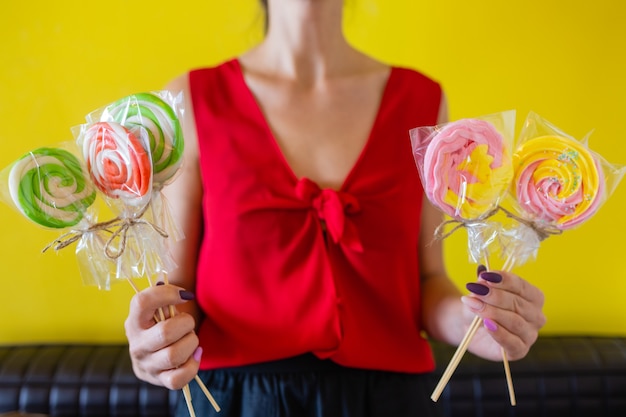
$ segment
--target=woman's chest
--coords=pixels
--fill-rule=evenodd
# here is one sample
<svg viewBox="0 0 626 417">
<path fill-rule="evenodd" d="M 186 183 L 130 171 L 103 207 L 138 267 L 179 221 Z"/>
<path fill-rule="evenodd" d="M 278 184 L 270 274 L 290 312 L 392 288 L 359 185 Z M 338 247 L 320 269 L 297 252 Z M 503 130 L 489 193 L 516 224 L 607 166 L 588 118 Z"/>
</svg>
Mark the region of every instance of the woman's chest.
<svg viewBox="0 0 626 417">
<path fill-rule="evenodd" d="M 339 83 L 309 89 L 295 88 L 289 85 L 271 85 L 250 81 L 248 84 L 265 118 L 274 140 L 284 159 L 297 178 L 308 177 L 321 186 L 338 189 L 358 161 L 372 136 L 383 100 L 386 77 L 361 84 L 355 81 Z"/>
</svg>

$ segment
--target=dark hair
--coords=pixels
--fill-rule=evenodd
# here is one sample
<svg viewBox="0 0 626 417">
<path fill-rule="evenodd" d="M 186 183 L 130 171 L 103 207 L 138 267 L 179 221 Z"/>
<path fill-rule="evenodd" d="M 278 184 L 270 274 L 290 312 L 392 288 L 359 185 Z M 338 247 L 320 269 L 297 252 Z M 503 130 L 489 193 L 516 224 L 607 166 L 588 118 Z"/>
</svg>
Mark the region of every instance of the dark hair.
<svg viewBox="0 0 626 417">
<path fill-rule="evenodd" d="M 266 33 L 268 28 L 269 23 L 268 4 L 268 0 L 260 0 L 259 2 L 263 10 L 265 15 L 264 18 L 264 29 Z"/>
</svg>

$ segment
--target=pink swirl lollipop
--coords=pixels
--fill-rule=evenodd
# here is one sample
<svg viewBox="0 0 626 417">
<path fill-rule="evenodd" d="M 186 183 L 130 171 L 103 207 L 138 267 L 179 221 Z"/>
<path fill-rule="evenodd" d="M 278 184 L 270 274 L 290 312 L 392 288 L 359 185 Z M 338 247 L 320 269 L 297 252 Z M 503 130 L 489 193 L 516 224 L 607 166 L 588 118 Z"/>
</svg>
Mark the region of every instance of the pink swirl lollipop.
<svg viewBox="0 0 626 417">
<path fill-rule="evenodd" d="M 111 122 L 98 122 L 89 127 L 85 132 L 82 141 L 83 155 L 92 180 L 98 189 L 102 191 L 107 197 L 120 200 L 125 204 L 136 207 L 146 205 L 150 197 L 152 176 L 152 165 L 150 157 L 138 139 L 127 129 L 117 123 Z"/>
<path fill-rule="evenodd" d="M 443 211 L 452 217 L 467 220 L 477 219 L 494 209 L 508 186 L 513 174 L 509 156 L 502 136 L 491 123 L 478 119 L 463 119 L 446 125 L 433 136 L 425 152 L 423 173 L 424 189 L 428 198 Z"/>
<path fill-rule="evenodd" d="M 428 199 L 444 213 L 454 218 L 453 222 L 466 226 L 468 233 L 468 243 L 472 257 L 488 260 L 489 254 L 487 247 L 492 240 L 494 228 L 488 226 L 487 218 L 495 210 L 510 184 L 513 174 L 509 150 L 505 138 L 493 124 L 482 119 L 463 119 L 440 126 L 413 129 L 410 133 L 415 161 L 420 171 L 424 191 Z M 431 399 L 436 402 L 461 359 L 476 331 L 480 328 L 481 318 L 476 316 L 433 392 Z M 488 116 L 490 120 L 502 122 L 503 132 L 509 133 L 513 125 L 509 117 L 515 113 L 506 112 L 499 115 Z M 435 238 L 442 239 L 451 234 L 440 234 L 446 220 L 435 231 Z M 512 384 L 507 376 L 512 405 L 515 401 Z M 508 369 L 508 362 L 503 350 L 503 361 Z"/>
<path fill-rule="evenodd" d="M 602 168 L 590 150 L 574 139 L 558 135 L 547 135 L 534 138 L 522 144 L 513 155 L 515 174 L 512 190 L 517 201 L 526 216 L 540 225 L 544 223 L 561 230 L 569 229 L 585 221 L 595 214 L 604 198 L 605 184 Z"/>
</svg>

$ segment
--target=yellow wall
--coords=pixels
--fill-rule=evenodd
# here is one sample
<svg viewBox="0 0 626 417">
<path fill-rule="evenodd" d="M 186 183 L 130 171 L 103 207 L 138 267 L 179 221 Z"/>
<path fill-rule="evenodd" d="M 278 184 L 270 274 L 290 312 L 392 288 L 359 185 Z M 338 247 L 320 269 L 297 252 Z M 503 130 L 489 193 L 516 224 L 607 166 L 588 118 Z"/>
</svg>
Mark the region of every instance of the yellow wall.
<svg viewBox="0 0 626 417">
<path fill-rule="evenodd" d="M 615 162 L 626 163 L 623 122 L 626 114 L 626 5 L 614 0 L 541 0 L 421 1 L 347 0 L 346 31 L 353 44 L 389 63 L 418 68 L 442 82 L 448 94 L 452 120 L 515 108 L 521 120 L 531 109 L 578 138 L 595 128 L 590 146 Z M 70 127 L 81 123 L 86 113 L 123 95 L 161 88 L 167 81 L 191 67 L 214 64 L 245 50 L 259 40 L 262 20 L 254 0 L 218 1 L 202 0 L 173 2 L 112 0 L 106 3 L 63 0 L 56 1 L 12 2 L 4 8 L 0 33 L 0 144 L 0 169 L 26 152 L 40 146 L 71 140 Z M 117 284 L 108 292 L 82 285 L 72 249 L 42 255 L 39 250 L 58 234 L 37 228 L 5 205 L 0 205 L 0 255 L 2 272 L 0 296 L 0 343 L 43 341 L 123 341 L 123 323 L 132 289 L 126 284 Z M 626 333 L 626 183 L 622 185 L 594 218 L 579 228 L 549 239 L 542 246 L 537 260 L 517 270 L 546 291 L 547 333 Z M 475 266 L 468 263 L 463 232 L 446 241 L 446 257 L 450 272 L 460 284 L 472 280 Z"/>
</svg>

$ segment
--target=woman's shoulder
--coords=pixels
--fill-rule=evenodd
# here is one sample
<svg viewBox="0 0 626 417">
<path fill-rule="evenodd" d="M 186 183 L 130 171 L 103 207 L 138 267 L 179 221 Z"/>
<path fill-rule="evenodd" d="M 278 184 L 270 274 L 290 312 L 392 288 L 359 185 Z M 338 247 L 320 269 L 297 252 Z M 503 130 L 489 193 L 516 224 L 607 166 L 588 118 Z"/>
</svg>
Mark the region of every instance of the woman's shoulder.
<svg viewBox="0 0 626 417">
<path fill-rule="evenodd" d="M 183 90 L 188 88 L 190 78 L 210 78 L 219 74 L 232 73 L 238 69 L 239 64 L 237 58 L 229 58 L 229 59 L 221 61 L 216 64 L 194 67 L 185 72 L 180 74 L 168 82 L 167 84 L 170 89 L 173 88 L 177 90 Z"/>
<path fill-rule="evenodd" d="M 186 74 L 188 76 L 195 74 L 202 74 L 215 73 L 227 71 L 232 71 L 239 68 L 239 60 L 237 57 L 233 57 L 220 61 L 215 64 L 201 66 L 190 69 Z"/>
<path fill-rule="evenodd" d="M 441 83 L 435 78 L 429 75 L 424 72 L 417 69 L 411 68 L 407 66 L 400 66 L 396 65 L 391 67 L 395 77 L 408 84 L 414 85 L 420 88 L 429 87 L 436 89 L 441 89 Z"/>
</svg>

